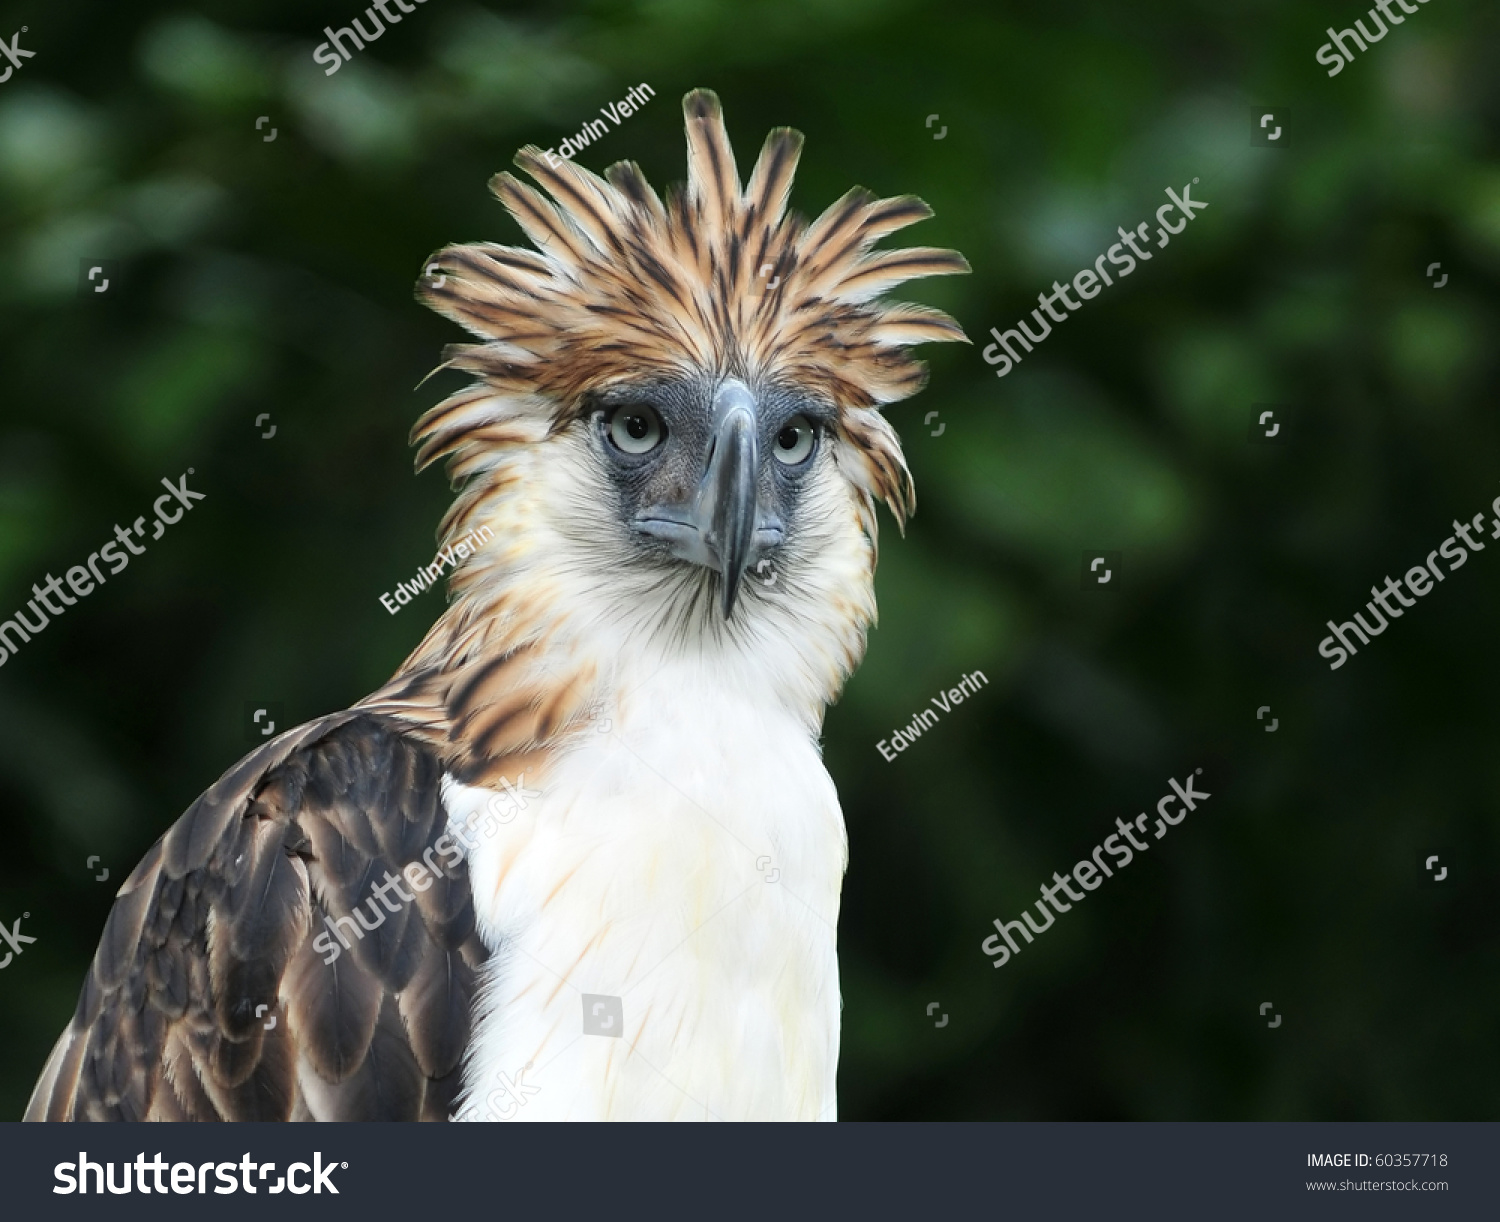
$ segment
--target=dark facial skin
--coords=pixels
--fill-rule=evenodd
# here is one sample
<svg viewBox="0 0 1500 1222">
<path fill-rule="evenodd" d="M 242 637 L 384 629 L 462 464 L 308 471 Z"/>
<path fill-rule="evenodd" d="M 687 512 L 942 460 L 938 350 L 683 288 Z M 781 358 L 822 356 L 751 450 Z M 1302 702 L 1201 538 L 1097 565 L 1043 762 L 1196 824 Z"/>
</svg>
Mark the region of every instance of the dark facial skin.
<svg viewBox="0 0 1500 1222">
<path fill-rule="evenodd" d="M 771 385 L 752 388 L 735 379 L 704 379 L 657 381 L 610 389 L 590 399 L 590 441 L 616 486 L 620 517 L 645 554 L 671 566 L 692 563 L 725 574 L 724 613 L 728 617 L 743 571 L 777 552 L 796 533 L 801 485 L 814 466 L 834 412 L 790 388 Z"/>
</svg>

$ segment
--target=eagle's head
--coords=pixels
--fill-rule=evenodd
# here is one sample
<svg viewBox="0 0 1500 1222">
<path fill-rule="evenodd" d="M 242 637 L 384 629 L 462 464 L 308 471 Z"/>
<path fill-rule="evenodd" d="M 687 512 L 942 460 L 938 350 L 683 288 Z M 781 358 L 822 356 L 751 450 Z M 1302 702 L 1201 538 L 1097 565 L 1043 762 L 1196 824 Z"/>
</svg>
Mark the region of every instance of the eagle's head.
<svg viewBox="0 0 1500 1222">
<path fill-rule="evenodd" d="M 455 639 L 473 643 L 498 631 L 505 647 L 584 633 L 601 656 L 695 654 L 719 665 L 799 678 L 798 691 L 826 702 L 857 664 L 874 611 L 875 500 L 885 500 L 901 526 L 916 502 L 899 441 L 880 409 L 920 390 L 926 370 L 907 350 L 917 342 L 966 339 L 954 320 L 931 308 L 877 300 L 904 279 L 969 270 L 957 252 L 932 249 L 873 250 L 878 239 L 932 214 L 921 200 L 852 190 L 811 223 L 785 208 L 803 138 L 785 127 L 771 132 L 743 189 L 715 95 L 700 89 L 684 98 L 690 176 L 662 202 L 633 162 L 616 163 L 601 177 L 528 146 L 515 160 L 547 194 L 501 172 L 490 186 L 538 249 L 482 244 L 449 246 L 433 256 L 418 287 L 422 299 L 481 339 L 449 350 L 447 365 L 477 375 L 477 382 L 428 412 L 414 429 L 419 468 L 445 456 L 462 491 L 443 524 L 448 541 L 488 525 L 495 536 L 453 578 Z"/>
</svg>

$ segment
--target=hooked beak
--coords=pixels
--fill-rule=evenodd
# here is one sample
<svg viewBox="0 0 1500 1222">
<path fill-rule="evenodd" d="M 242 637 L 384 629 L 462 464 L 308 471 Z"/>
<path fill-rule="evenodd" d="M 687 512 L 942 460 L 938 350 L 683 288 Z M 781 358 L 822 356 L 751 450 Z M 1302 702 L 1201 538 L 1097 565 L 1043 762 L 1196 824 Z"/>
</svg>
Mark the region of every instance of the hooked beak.
<svg viewBox="0 0 1500 1222">
<path fill-rule="evenodd" d="M 705 543 L 716 558 L 723 578 L 721 608 L 726 619 L 730 616 L 749 556 L 756 522 L 758 454 L 754 403 L 747 389 L 735 381 L 725 385 L 716 397 L 715 426 L 707 470 L 699 489 L 696 512 L 701 528 L 706 518 Z"/>
<path fill-rule="evenodd" d="M 780 546 L 784 530 L 772 516 L 760 514 L 758 499 L 759 465 L 756 404 L 747 387 L 736 379 L 729 379 L 716 392 L 707 467 L 690 506 L 682 508 L 656 506 L 636 521 L 637 529 L 672 544 L 674 555 L 717 571 L 722 575 L 721 610 L 726 619 L 730 618 L 745 571 L 754 555 Z"/>
</svg>

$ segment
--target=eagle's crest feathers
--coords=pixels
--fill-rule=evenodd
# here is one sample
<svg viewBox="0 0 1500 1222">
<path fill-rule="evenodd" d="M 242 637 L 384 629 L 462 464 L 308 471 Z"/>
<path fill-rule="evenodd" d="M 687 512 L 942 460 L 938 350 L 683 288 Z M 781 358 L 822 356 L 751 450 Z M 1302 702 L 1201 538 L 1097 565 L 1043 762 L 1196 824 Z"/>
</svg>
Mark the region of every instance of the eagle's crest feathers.
<svg viewBox="0 0 1500 1222">
<path fill-rule="evenodd" d="M 751 379 L 784 379 L 821 395 L 837 410 L 837 431 L 866 461 L 863 485 L 886 502 L 902 524 L 915 499 L 896 435 L 874 409 L 914 395 L 924 383 L 925 367 L 908 352 L 915 343 L 967 339 L 952 317 L 929 307 L 876 300 L 906 279 L 969 271 L 960 253 L 930 248 L 872 249 L 879 239 L 932 215 L 925 202 L 910 196 L 880 199 L 856 187 L 810 223 L 786 207 L 802 144 L 801 134 L 783 127 L 770 132 L 743 189 L 716 95 L 699 89 L 684 98 L 689 180 L 662 201 L 633 162 L 616 163 L 601 177 L 569 160 L 554 165 L 534 146 L 521 149 L 515 161 L 546 193 L 502 172 L 490 186 L 539 250 L 485 243 L 447 246 L 430 261 L 441 274 L 422 280 L 422 299 L 484 341 L 450 348 L 448 363 L 482 379 L 428 412 L 414 428 L 419 468 L 450 455 L 456 481 L 489 467 L 483 452 L 515 437 L 517 416 L 543 416 L 554 430 L 584 411 L 584 394 L 645 374 L 704 370 Z"/>
</svg>

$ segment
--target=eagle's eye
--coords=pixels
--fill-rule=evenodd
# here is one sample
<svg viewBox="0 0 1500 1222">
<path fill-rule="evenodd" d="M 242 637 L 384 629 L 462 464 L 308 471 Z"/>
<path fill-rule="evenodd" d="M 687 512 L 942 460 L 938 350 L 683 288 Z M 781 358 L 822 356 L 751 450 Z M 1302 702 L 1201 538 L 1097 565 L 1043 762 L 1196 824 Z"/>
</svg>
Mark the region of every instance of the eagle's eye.
<svg viewBox="0 0 1500 1222">
<path fill-rule="evenodd" d="M 777 434 L 773 451 L 775 458 L 781 463 L 788 466 L 800 464 L 807 459 L 813 450 L 815 435 L 813 426 L 806 416 L 800 414 L 791 418 Z"/>
<path fill-rule="evenodd" d="M 637 455 L 645 454 L 660 445 L 666 433 L 658 413 L 648 405 L 633 404 L 619 407 L 608 417 L 607 428 L 608 436 L 615 447 L 626 454 Z"/>
</svg>

